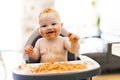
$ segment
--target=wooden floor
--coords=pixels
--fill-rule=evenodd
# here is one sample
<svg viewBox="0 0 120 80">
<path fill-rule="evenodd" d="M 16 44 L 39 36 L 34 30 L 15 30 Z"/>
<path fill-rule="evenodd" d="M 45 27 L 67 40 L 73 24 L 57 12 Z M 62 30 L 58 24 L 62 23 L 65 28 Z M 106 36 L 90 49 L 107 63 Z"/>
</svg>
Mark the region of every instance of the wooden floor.
<svg viewBox="0 0 120 80">
<path fill-rule="evenodd" d="M 116 73 L 112 74 L 106 74 L 100 75 L 93 77 L 92 76 L 92 80 L 120 80 L 120 73 Z"/>
</svg>

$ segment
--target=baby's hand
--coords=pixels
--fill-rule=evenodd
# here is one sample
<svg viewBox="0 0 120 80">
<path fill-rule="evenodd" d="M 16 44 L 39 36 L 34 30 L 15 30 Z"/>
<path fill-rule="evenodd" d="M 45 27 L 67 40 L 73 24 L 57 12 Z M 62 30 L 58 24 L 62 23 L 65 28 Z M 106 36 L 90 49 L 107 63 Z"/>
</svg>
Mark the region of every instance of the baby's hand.
<svg viewBox="0 0 120 80">
<path fill-rule="evenodd" d="M 78 42 L 79 38 L 78 36 L 72 33 L 68 33 L 67 36 L 68 34 L 69 40 L 73 43 Z"/>
<path fill-rule="evenodd" d="M 33 46 L 31 45 L 29 45 L 25 48 L 24 53 L 25 54 L 32 55 L 34 51 L 33 48 Z"/>
</svg>

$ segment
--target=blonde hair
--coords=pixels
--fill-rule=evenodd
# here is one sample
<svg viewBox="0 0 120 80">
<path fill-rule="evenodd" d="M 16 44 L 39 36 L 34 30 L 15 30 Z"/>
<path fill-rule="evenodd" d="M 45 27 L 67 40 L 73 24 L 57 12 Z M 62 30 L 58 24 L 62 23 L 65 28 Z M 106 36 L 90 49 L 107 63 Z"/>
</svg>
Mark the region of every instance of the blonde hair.
<svg viewBox="0 0 120 80">
<path fill-rule="evenodd" d="M 59 13 L 55 10 L 51 8 L 45 8 L 44 10 L 40 12 L 39 17 L 43 14 L 48 13 L 55 13 L 58 17 L 59 15 Z"/>
</svg>

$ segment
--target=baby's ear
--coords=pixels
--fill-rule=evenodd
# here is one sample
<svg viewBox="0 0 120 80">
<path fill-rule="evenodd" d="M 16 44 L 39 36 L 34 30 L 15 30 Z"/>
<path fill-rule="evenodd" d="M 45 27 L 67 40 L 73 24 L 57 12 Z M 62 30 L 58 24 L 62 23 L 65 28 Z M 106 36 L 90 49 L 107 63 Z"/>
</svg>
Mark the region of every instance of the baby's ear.
<svg viewBox="0 0 120 80">
<path fill-rule="evenodd" d="M 41 34 L 40 28 L 38 28 L 39 33 Z"/>
<path fill-rule="evenodd" d="M 63 23 L 61 23 L 61 29 L 63 27 Z"/>
</svg>

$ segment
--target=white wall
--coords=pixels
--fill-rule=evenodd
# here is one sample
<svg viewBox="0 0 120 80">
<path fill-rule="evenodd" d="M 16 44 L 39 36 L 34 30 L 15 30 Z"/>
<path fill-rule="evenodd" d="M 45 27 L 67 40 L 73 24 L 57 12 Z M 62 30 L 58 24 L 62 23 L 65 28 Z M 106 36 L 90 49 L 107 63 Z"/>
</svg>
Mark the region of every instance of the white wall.
<svg viewBox="0 0 120 80">
<path fill-rule="evenodd" d="M 120 8 L 119 10 L 120 6 L 120 0 L 99 0 L 99 9 L 101 16 L 101 28 L 104 32 L 108 32 L 118 34 L 119 33 L 120 35 Z"/>
<path fill-rule="evenodd" d="M 23 44 L 22 41 L 24 40 L 21 40 L 23 35 L 22 34 L 22 27 L 23 29 L 22 20 L 22 10 L 24 10 L 23 7 L 23 1 L 25 0 L 4 0 L 0 1 L 0 36 L 0 50 L 4 50 L 8 49 L 17 50 L 21 49 L 21 45 L 23 48 Z M 74 32 L 78 33 L 80 31 L 78 30 L 84 31 L 81 27 L 81 26 L 84 27 L 84 24 L 88 24 L 87 27 L 89 24 L 91 28 L 91 24 L 90 23 L 94 22 L 92 13 L 90 13 L 91 9 L 90 2 L 92 1 L 90 0 L 55 0 L 55 8 L 59 11 L 63 21 L 65 25 L 63 26 L 68 28 Z M 94 0 L 99 2 L 99 9 L 101 16 L 101 27 L 105 29 L 103 30 L 110 30 L 119 34 L 120 30 L 120 11 L 119 6 L 120 8 L 120 0 Z M 89 27 L 86 31 L 90 30 Z M 92 25 L 93 27 L 93 24 Z"/>
<path fill-rule="evenodd" d="M 1 9 L 0 14 L 0 50 L 9 50 L 7 49 L 16 50 L 20 50 L 22 44 L 21 39 L 21 30 L 22 26 L 21 22 L 22 10 L 22 0 L 1 0 L 0 3 L 0 11 Z"/>
<path fill-rule="evenodd" d="M 89 35 L 93 35 L 94 33 L 93 33 L 94 31 L 93 29 L 95 29 L 95 31 L 96 31 L 96 23 L 98 17 L 97 13 L 97 9 L 92 8 L 91 2 L 93 1 L 91 0 L 68 0 L 70 1 L 66 0 L 55 0 L 55 7 L 60 14 L 63 22 L 64 24 L 64 28 L 65 26 L 68 30 L 69 28 L 69 31 L 79 34 L 80 34 L 80 36 L 86 35 L 84 36 L 88 35 L 87 32 L 89 32 Z M 97 33 L 95 32 L 95 35 Z M 95 0 L 97 1 L 99 0 Z"/>
<path fill-rule="evenodd" d="M 96 20 L 97 22 L 97 17 L 94 16 L 98 16 L 96 15 L 91 7 L 91 1 L 96 1 L 97 5 L 96 8 L 96 12 L 98 11 L 98 15 L 101 15 L 100 16 L 101 19 L 100 28 L 103 30 L 101 31 L 113 33 L 115 34 L 119 34 L 120 36 L 120 8 L 119 10 L 120 6 L 120 0 L 68 0 L 70 1 L 66 0 L 55 0 L 55 7 L 59 12 L 65 25 L 64 27 L 65 27 L 72 31 L 73 32 L 85 35 L 85 36 L 89 34 L 93 35 L 94 34 L 93 32 L 97 30 L 94 28 L 98 26 L 95 26 Z"/>
</svg>

